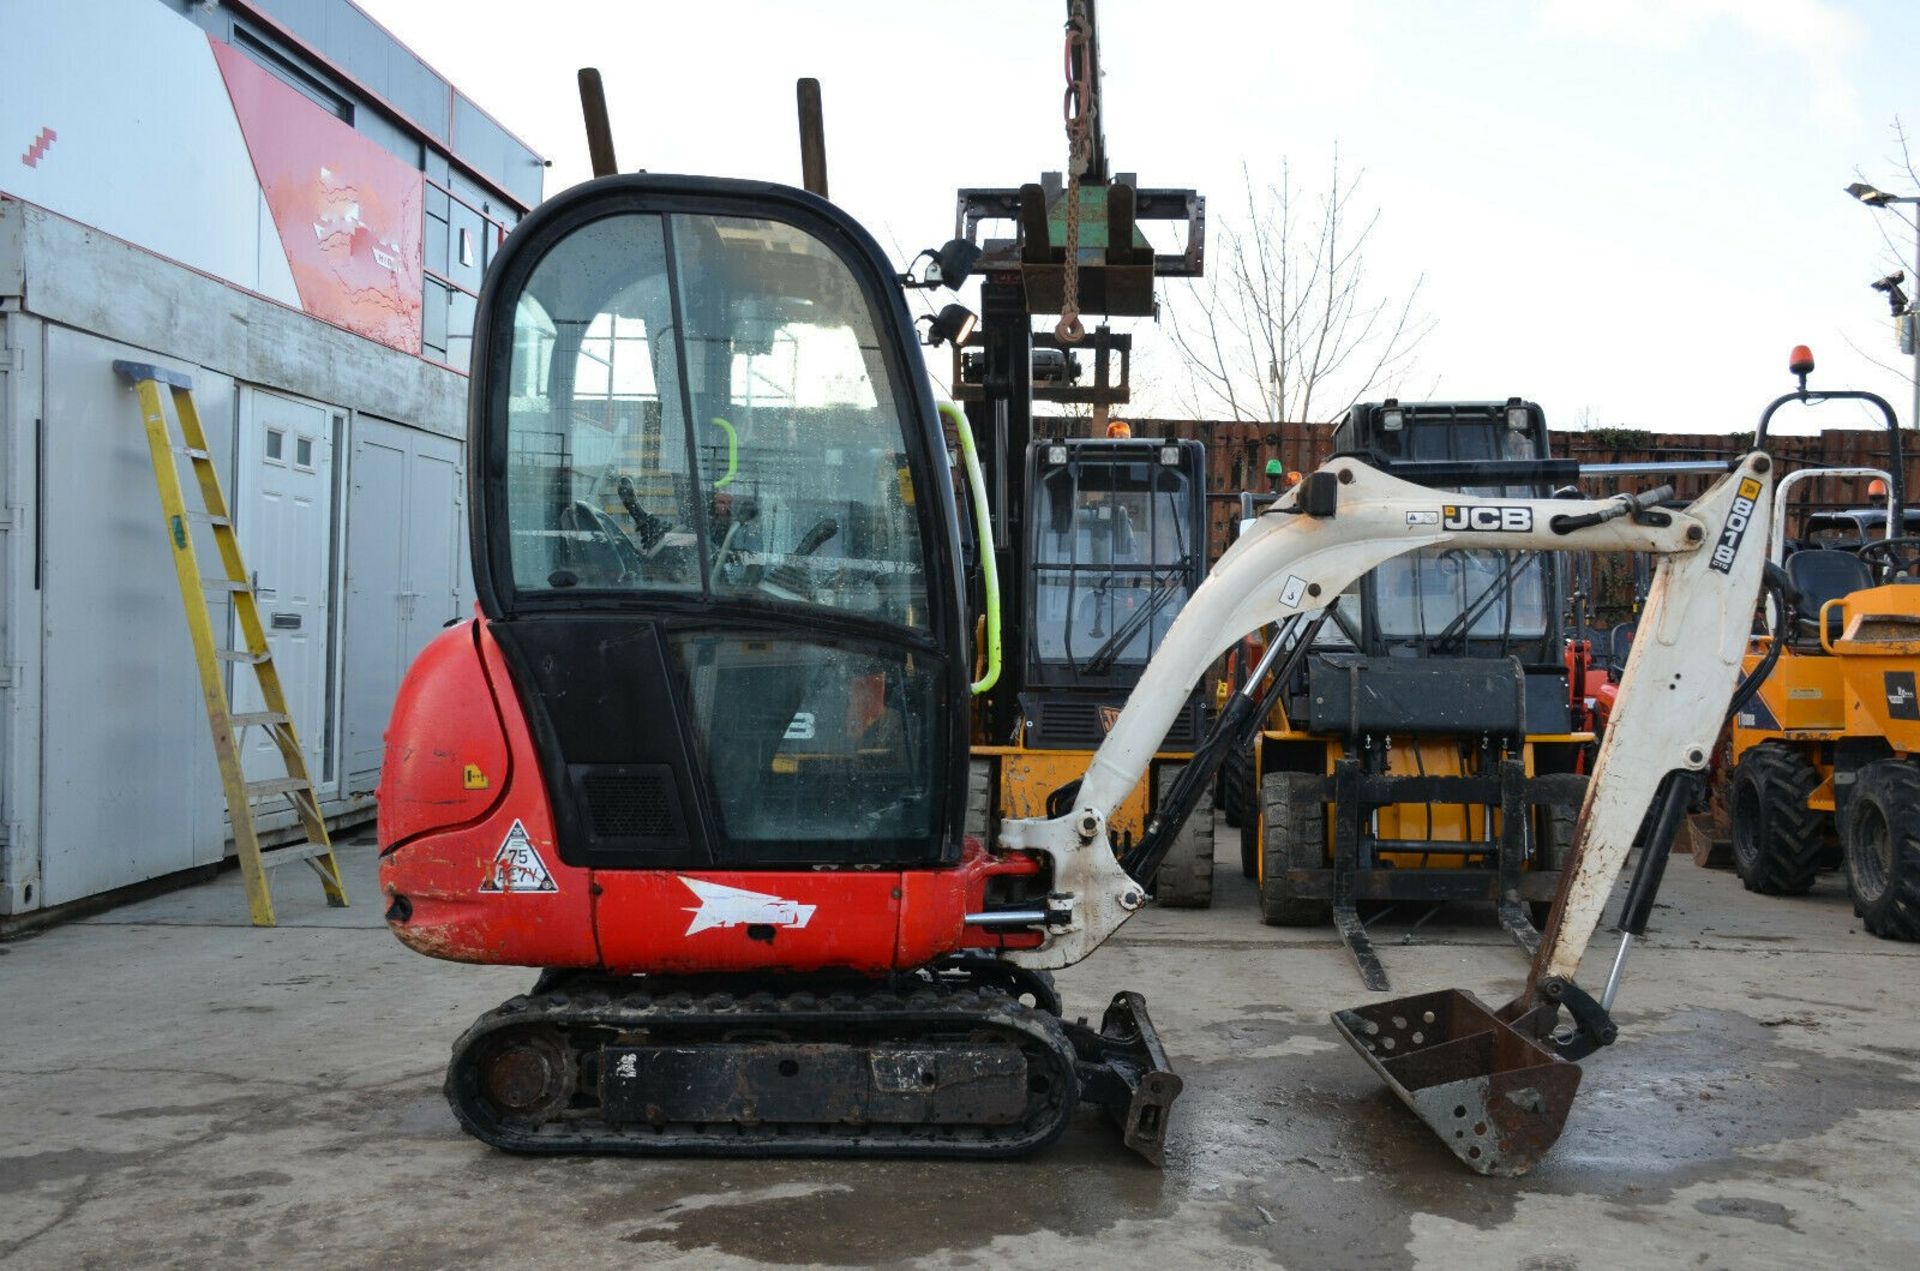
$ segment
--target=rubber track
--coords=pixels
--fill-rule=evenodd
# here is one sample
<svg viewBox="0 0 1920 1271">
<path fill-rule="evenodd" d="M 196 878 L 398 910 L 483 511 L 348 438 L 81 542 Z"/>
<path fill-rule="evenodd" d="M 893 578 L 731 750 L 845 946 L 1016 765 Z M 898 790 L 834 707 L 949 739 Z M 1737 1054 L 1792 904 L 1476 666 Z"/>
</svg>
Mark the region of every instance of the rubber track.
<svg viewBox="0 0 1920 1271">
<path fill-rule="evenodd" d="M 1881 938 L 1911 942 L 1920 941 L 1920 767 L 1911 761 L 1882 760 L 1869 765 L 1858 774 L 1854 800 L 1856 806 L 1870 773 L 1878 792 L 1893 840 L 1892 871 L 1880 903 L 1870 908 L 1855 900 L 1855 911 L 1871 934 Z"/>
<path fill-rule="evenodd" d="M 1763 811 L 1761 825 L 1767 832 L 1756 845 L 1753 859 L 1743 861 L 1739 852 L 1740 830 L 1735 826 L 1736 868 L 1747 890 L 1769 895 L 1801 895 L 1813 886 L 1823 857 L 1827 854 L 1833 830 L 1831 815 L 1807 808 L 1807 798 L 1821 782 L 1811 763 L 1792 746 L 1767 741 L 1750 749 L 1740 760 L 1730 781 L 1735 815 L 1740 814 L 1739 784 L 1744 781 L 1756 782 Z"/>
<path fill-rule="evenodd" d="M 1074 1049 L 1059 1019 L 995 991 L 930 985 L 905 995 L 870 989 L 831 993 L 646 992 L 636 980 L 578 984 L 516 997 L 480 1017 L 455 1043 L 444 1092 L 466 1131 L 492 1146 L 519 1153 L 742 1156 L 915 1156 L 1004 1158 L 1036 1151 L 1059 1137 L 1080 1099 Z M 1042 1092 L 1030 1093 L 1027 1119 L 1013 1126 L 857 1125 L 840 1124 L 751 1126 L 734 1123 L 612 1124 L 601 1121 L 590 1072 L 602 1046 L 635 1032 L 673 1044 L 775 1033 L 799 1042 L 855 1043 L 864 1040 L 930 1040 L 996 1033 L 1014 1039 L 1033 1066 L 1052 1073 Z M 580 1074 L 573 1108 L 539 1126 L 504 1121 L 481 1097 L 479 1075 L 470 1065 L 483 1040 L 513 1029 L 557 1029 L 568 1041 Z"/>
</svg>

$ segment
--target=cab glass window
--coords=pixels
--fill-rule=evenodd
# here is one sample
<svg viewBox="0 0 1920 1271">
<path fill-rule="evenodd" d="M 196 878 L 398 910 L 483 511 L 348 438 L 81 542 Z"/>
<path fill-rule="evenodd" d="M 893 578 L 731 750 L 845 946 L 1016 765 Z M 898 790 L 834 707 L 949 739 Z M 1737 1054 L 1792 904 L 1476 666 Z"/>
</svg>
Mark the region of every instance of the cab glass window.
<svg viewBox="0 0 1920 1271">
<path fill-rule="evenodd" d="M 1117 664 L 1142 665 L 1150 658 L 1186 601 L 1194 556 L 1205 547 L 1193 530 L 1195 493 L 1186 472 L 1145 459 L 1127 463 L 1071 463 L 1051 469 L 1041 479 L 1040 517 L 1035 549 L 1033 641 L 1043 661 L 1070 663 L 1086 674 L 1104 673 Z"/>
<path fill-rule="evenodd" d="M 856 277 L 832 249 L 799 228 L 774 221 L 719 216 L 628 214 L 608 217 L 569 234 L 535 267 L 515 309 L 508 419 L 507 515 L 512 582 L 521 593 L 674 592 L 834 610 L 912 628 L 929 626 L 920 525 L 904 434 L 903 399 L 882 354 L 878 323 Z"/>
</svg>

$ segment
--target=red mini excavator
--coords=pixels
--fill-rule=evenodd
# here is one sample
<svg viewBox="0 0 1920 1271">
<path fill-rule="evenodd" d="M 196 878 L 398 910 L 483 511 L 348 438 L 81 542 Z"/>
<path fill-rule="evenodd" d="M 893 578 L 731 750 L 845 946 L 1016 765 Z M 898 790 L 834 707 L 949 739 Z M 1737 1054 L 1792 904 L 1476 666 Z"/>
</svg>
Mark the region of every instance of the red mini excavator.
<svg viewBox="0 0 1920 1271">
<path fill-rule="evenodd" d="M 446 1088 L 459 1121 L 484 1141 L 522 1152 L 1015 1155 L 1049 1143 L 1084 1100 L 1112 1110 L 1130 1146 L 1158 1161 L 1179 1082 L 1136 994 L 1118 994 L 1098 1029 L 1064 1019 L 1048 971 L 1085 958 L 1146 902 L 1160 862 L 1225 752 L 1257 724 L 1267 685 L 1288 675 L 1335 596 L 1380 561 L 1420 548 L 1639 550 L 1663 554 L 1620 706 L 1601 754 L 1564 882 L 1525 991 L 1499 1013 L 1456 991 L 1365 1005 L 1336 1019 L 1370 1064 L 1476 1170 L 1519 1172 L 1557 1137 L 1581 1069 L 1569 1061 L 1613 1037 L 1604 1003 L 1572 978 L 1655 789 L 1662 804 L 1623 927 L 1643 922 L 1671 830 L 1733 695 L 1761 574 L 1771 473 L 1758 451 L 1683 513 L 1655 508 L 1660 492 L 1595 501 L 1448 496 L 1340 457 L 1271 504 L 1187 601 L 1080 781 L 1056 792 L 1057 817 L 1003 821 L 995 844 L 965 836 L 971 648 L 955 497 L 941 426 L 896 277 L 870 235 L 824 198 L 774 185 L 704 177 L 605 176 L 548 200 L 511 234 L 488 273 L 475 320 L 468 444 L 475 618 L 441 634 L 407 674 L 390 726 L 380 796 L 381 885 L 390 927 L 409 947 L 440 958 L 543 969 L 537 986 L 483 1016 L 456 1042 Z M 1211 662 L 1248 632 L 1268 628 L 1267 653 L 1137 840 L 1117 853 L 1106 829 Z M 1523 489 L 1533 477 L 1500 471 L 1480 484 Z"/>
</svg>

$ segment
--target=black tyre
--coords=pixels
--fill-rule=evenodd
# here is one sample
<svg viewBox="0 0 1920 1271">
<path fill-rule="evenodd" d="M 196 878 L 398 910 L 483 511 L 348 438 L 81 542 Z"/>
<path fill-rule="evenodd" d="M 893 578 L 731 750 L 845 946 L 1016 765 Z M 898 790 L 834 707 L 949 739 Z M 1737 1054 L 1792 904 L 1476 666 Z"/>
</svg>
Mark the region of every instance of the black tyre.
<svg viewBox="0 0 1920 1271">
<path fill-rule="evenodd" d="M 1920 763 L 1887 758 L 1860 768 L 1840 828 L 1846 872 L 1854 910 L 1870 933 L 1882 938 L 1906 941 L 1920 940 Z"/>
<path fill-rule="evenodd" d="M 1199 802 L 1180 829 L 1152 884 L 1154 899 L 1161 905 L 1178 908 L 1207 908 L 1212 900 L 1215 844 L 1213 793 L 1210 788 L 1202 794 Z M 1162 765 L 1155 779 L 1156 800 L 1164 801 L 1183 768 L 1183 764 Z"/>
<path fill-rule="evenodd" d="M 1569 804 L 1546 805 L 1540 808 L 1537 814 L 1542 834 L 1534 860 L 1535 869 L 1559 871 L 1564 869 L 1570 857 L 1581 803 L 1577 801 Z M 1544 931 L 1551 908 L 1551 901 L 1529 903 L 1530 915 L 1535 926 Z"/>
<path fill-rule="evenodd" d="M 1244 817 L 1238 829 L 1241 867 L 1243 876 L 1251 880 L 1259 878 L 1259 858 L 1262 847 L 1264 832 L 1264 817 L 1256 811 Z"/>
<path fill-rule="evenodd" d="M 1231 751 L 1222 765 L 1223 783 L 1228 791 L 1227 823 L 1238 830 L 1242 875 L 1249 879 L 1257 879 L 1261 838 L 1261 814 L 1254 773 L 1253 753 L 1250 749 Z"/>
<path fill-rule="evenodd" d="M 1228 826 L 1241 829 L 1248 820 L 1258 817 L 1253 796 L 1253 763 L 1250 749 L 1235 749 L 1229 751 L 1220 767 L 1218 805 Z"/>
<path fill-rule="evenodd" d="M 1286 880 L 1286 871 L 1292 868 L 1318 869 L 1327 867 L 1326 840 L 1325 777 L 1310 773 L 1282 772 L 1265 774 L 1261 782 L 1261 812 L 1264 823 L 1263 864 L 1259 892 L 1262 919 L 1267 925 L 1293 927 L 1319 926 L 1331 920 L 1331 903 L 1323 899 L 1299 897 Z"/>
<path fill-rule="evenodd" d="M 1807 807 L 1808 796 L 1822 783 L 1810 760 L 1790 745 L 1769 741 L 1749 749 L 1732 771 L 1729 781 L 1735 867 L 1746 889 L 1763 894 L 1800 895 L 1811 889 L 1833 833 L 1831 816 Z"/>
</svg>

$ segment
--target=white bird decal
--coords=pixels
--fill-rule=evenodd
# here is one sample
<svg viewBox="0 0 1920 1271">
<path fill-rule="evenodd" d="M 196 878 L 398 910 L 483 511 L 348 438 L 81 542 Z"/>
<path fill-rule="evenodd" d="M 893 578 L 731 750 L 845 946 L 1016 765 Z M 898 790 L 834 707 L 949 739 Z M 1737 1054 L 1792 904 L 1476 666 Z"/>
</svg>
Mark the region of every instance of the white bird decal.
<svg viewBox="0 0 1920 1271">
<path fill-rule="evenodd" d="M 685 909 L 694 916 L 685 934 L 689 936 L 708 929 L 732 927 L 745 924 L 805 928 L 815 912 L 816 906 L 764 893 L 757 892 L 681 875 L 676 877 L 701 901 L 698 906 Z"/>
</svg>

